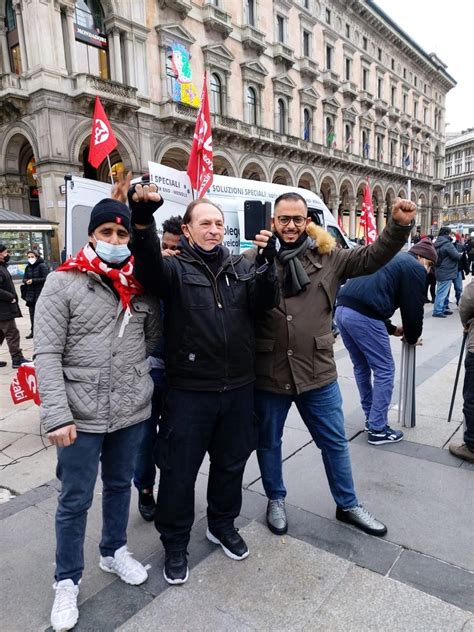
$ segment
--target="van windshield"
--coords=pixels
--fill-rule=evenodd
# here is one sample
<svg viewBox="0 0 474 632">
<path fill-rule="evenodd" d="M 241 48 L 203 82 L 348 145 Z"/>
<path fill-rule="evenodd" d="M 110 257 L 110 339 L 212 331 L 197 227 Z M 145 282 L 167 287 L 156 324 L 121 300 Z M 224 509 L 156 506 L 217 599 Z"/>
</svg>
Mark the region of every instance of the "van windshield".
<svg viewBox="0 0 474 632">
<path fill-rule="evenodd" d="M 313 208 L 308 207 L 308 214 L 311 218 L 314 223 L 320 226 L 324 225 L 323 217 L 324 218 L 323 212 L 321 209 Z"/>
</svg>

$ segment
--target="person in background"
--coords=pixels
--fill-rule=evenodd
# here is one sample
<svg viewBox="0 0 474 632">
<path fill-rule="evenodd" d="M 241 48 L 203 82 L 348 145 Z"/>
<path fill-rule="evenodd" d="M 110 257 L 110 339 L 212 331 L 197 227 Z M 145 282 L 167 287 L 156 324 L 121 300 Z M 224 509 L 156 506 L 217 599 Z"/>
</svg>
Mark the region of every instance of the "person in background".
<svg viewBox="0 0 474 632">
<path fill-rule="evenodd" d="M 403 433 L 390 427 L 388 423 L 388 412 L 394 387 L 395 365 L 388 335 L 403 336 L 407 344 L 416 344 L 422 333 L 424 311 L 426 274 L 438 257 L 430 240 L 421 240 L 408 251 L 397 254 L 392 260 L 374 274 L 349 280 L 340 290 L 337 300 L 336 319 L 344 344 L 350 355 L 365 417 L 369 444 L 376 445 L 400 442 L 403 438 Z M 402 326 L 395 327 L 389 320 L 397 309 L 401 311 Z"/>
<path fill-rule="evenodd" d="M 438 257 L 437 263 L 434 268 L 437 282 L 435 302 L 433 308 L 432 316 L 438 318 L 445 318 L 453 313 L 449 308 L 449 294 L 452 282 L 456 279 L 458 272 L 458 265 L 462 255 L 456 248 L 452 241 L 451 236 L 452 232 L 449 227 L 442 227 L 434 244 Z"/>
<path fill-rule="evenodd" d="M 31 330 L 25 339 L 32 339 L 33 337 L 35 308 L 37 301 L 44 286 L 48 273 L 48 269 L 43 259 L 37 251 L 30 250 L 27 253 L 28 264 L 26 266 L 23 278 L 22 297 L 24 299 L 29 310 L 31 326 Z"/>
<path fill-rule="evenodd" d="M 114 574 L 127 584 L 138 585 L 147 580 L 147 571 L 141 563 L 133 558 L 127 547 L 127 532 L 132 480 L 137 450 L 143 431 L 144 421 L 150 417 L 153 387 L 147 355 L 156 347 L 160 333 L 158 304 L 144 294 L 142 286 L 135 279 L 133 258 L 128 247 L 130 236 L 130 211 L 126 205 L 112 199 L 104 199 L 92 208 L 88 230 L 88 244 L 48 277 L 37 304 L 34 336 L 36 369 L 41 396 L 40 419 L 50 442 L 57 447 L 57 473 L 61 486 L 55 519 L 56 543 L 55 597 L 51 614 L 52 629 L 62 632 L 73 628 L 78 620 L 77 598 L 84 565 L 84 546 L 88 510 L 92 504 L 99 465 L 102 479 L 102 536 L 99 546 L 99 567 L 105 572 Z"/>
<path fill-rule="evenodd" d="M 8 249 L 6 245 L 0 243 L 0 347 L 6 340 L 12 361 L 12 368 L 19 368 L 23 363 L 31 362 L 24 357 L 20 345 L 20 333 L 15 322 L 15 318 L 21 318 L 22 316 L 18 303 L 18 299 L 12 277 L 7 267 L 10 257 Z M 0 367 L 5 367 L 8 363 L 0 360 Z"/>
<path fill-rule="evenodd" d="M 467 343 L 467 351 L 465 361 L 465 375 L 463 389 L 463 412 L 465 420 L 464 443 L 460 445 L 455 443 L 450 443 L 449 450 L 452 454 L 471 463 L 474 463 L 474 279 L 467 286 L 460 300 L 459 307 L 460 318 L 463 325 L 465 334 L 468 336 Z"/>
<path fill-rule="evenodd" d="M 469 272 L 469 262 L 465 245 L 464 238 L 460 234 L 456 234 L 456 237 L 454 243 L 456 250 L 461 253 L 461 258 L 458 263 L 458 268 L 457 275 L 453 282 L 456 304 L 458 307 L 463 291 L 463 282 Z"/>
<path fill-rule="evenodd" d="M 427 272 L 426 279 L 426 295 L 425 303 L 430 303 L 434 304 L 436 292 L 436 279 L 433 267 Z M 427 240 L 431 243 L 433 243 L 433 236 L 430 234 L 425 237 L 426 241 Z M 431 296 L 431 299 L 428 297 Z"/>
<path fill-rule="evenodd" d="M 175 254 L 178 249 L 179 242 L 182 234 L 182 230 L 181 227 L 184 219 L 180 216 L 173 216 L 163 222 L 162 226 L 163 232 L 161 243 L 162 243 L 162 251 L 164 255 Z"/>
<path fill-rule="evenodd" d="M 150 522 L 155 518 L 156 503 L 153 491 L 156 477 L 156 470 L 154 452 L 157 436 L 157 428 L 161 414 L 166 385 L 164 355 L 164 338 L 162 337 L 156 348 L 149 357 L 151 368 L 151 376 L 155 384 L 152 402 L 152 415 L 145 423 L 145 429 L 137 456 L 134 478 L 134 484 L 138 491 L 138 506 L 139 512 L 143 519 Z M 182 216 L 173 216 L 163 222 L 162 226 L 163 232 L 161 244 L 163 256 L 172 256 L 179 254 L 178 245 L 182 232 L 181 228 L 183 221 Z M 161 303 L 161 316 L 164 321 L 163 303 Z"/>
</svg>

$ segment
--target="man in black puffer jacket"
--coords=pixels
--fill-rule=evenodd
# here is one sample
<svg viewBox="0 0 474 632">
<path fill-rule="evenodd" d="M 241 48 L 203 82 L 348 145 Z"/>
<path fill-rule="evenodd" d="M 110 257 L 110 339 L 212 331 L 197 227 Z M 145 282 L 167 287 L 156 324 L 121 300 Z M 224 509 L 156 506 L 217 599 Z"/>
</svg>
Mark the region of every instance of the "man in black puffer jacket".
<svg viewBox="0 0 474 632">
<path fill-rule="evenodd" d="M 448 227 L 442 227 L 434 244 L 438 257 L 435 267 L 435 274 L 437 283 L 436 290 L 436 295 L 432 313 L 433 317 L 443 318 L 452 313 L 449 309 L 449 294 L 451 285 L 456 278 L 458 273 L 458 264 L 463 254 L 457 250 L 451 239 L 452 230 Z"/>
<path fill-rule="evenodd" d="M 401 441 L 404 433 L 392 429 L 388 424 L 388 412 L 393 391 L 395 367 L 388 335 L 403 336 L 408 344 L 416 344 L 422 332 L 424 310 L 426 275 L 428 270 L 437 258 L 436 252 L 429 240 L 422 240 L 412 247 L 409 252 L 400 253 L 374 274 L 349 280 L 341 289 L 337 299 L 336 320 L 344 343 L 350 355 L 365 417 L 369 444 L 376 445 Z M 402 327 L 395 327 L 389 320 L 398 307 L 401 311 Z"/>
<path fill-rule="evenodd" d="M 179 254 L 163 258 L 152 214 L 162 203 L 155 185 L 140 184 L 130 190 L 129 199 L 134 227 L 133 248 L 137 278 L 148 291 L 155 292 L 164 302 L 165 362 L 169 389 L 165 400 L 155 454 L 160 476 L 155 522 L 165 548 L 164 578 L 171 584 L 182 584 L 188 579 L 187 547 L 194 518 L 194 487 L 199 469 L 207 451 L 210 458 L 208 489 L 208 540 L 222 546 L 226 555 L 236 560 L 244 559 L 250 551 L 233 525 L 240 512 L 242 497 L 242 480 L 246 461 L 256 446 L 257 434 L 253 411 L 253 395 L 255 376 L 255 349 L 254 322 L 257 314 L 279 304 L 279 289 L 273 261 L 276 255 L 275 239 L 270 231 L 262 231 L 254 238 L 259 250 L 255 264 L 240 255 L 234 257 L 222 244 L 224 236 L 224 217 L 222 211 L 206 198 L 191 202 L 183 218 L 183 234 L 178 247 Z"/>
</svg>

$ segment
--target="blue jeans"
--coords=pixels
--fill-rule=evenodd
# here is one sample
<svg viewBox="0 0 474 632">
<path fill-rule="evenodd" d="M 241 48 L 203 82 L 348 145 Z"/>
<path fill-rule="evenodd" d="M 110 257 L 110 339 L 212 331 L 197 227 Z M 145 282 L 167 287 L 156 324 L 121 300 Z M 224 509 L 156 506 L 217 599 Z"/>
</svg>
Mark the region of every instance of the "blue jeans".
<svg viewBox="0 0 474 632">
<path fill-rule="evenodd" d="M 350 355 L 354 370 L 354 374 L 359 392 L 361 405 L 369 424 L 370 429 L 376 431 L 383 429 L 387 425 L 388 411 L 393 393 L 395 369 L 388 332 L 383 321 L 370 318 L 348 307 L 339 306 L 336 311 L 336 320 L 345 346 Z"/>
<path fill-rule="evenodd" d="M 156 468 L 154 460 L 154 449 L 157 438 L 157 428 L 161 415 L 165 386 L 165 374 L 163 370 L 154 368 L 150 374 L 154 382 L 154 390 L 152 400 L 152 410 L 150 418 L 144 422 L 143 436 L 137 451 L 136 464 L 133 480 L 135 487 L 140 491 L 146 489 L 153 489 L 155 482 L 156 472 Z"/>
<path fill-rule="evenodd" d="M 462 272 L 458 271 L 457 275 L 453 282 L 453 284 L 455 292 L 455 297 L 456 303 L 458 306 L 463 290 L 463 283 Z"/>
<path fill-rule="evenodd" d="M 283 482 L 281 445 L 284 426 L 290 406 L 294 401 L 303 420 L 317 446 L 321 451 L 327 478 L 332 495 L 337 505 L 343 508 L 355 507 L 358 503 L 354 488 L 348 444 L 344 431 L 344 420 L 342 408 L 342 398 L 337 381 L 326 386 L 296 395 L 278 394 L 260 390 L 255 390 L 255 412 L 259 422 L 259 439 L 257 453 L 263 484 L 267 497 L 272 500 L 286 497 L 286 489 Z"/>
<path fill-rule="evenodd" d="M 126 536 L 131 492 L 131 481 L 133 474 L 137 449 L 143 432 L 143 422 L 111 433 L 92 433 L 78 432 L 74 445 L 57 449 L 57 476 L 61 483 L 55 522 L 56 526 L 56 581 L 71 579 L 76 585 L 81 578 L 84 565 L 84 555 L 83 551 L 88 511 L 91 505 L 100 461 L 103 486 L 102 495 L 102 513 L 103 517 L 102 536 L 99 549 L 102 556 L 111 556 L 127 542 Z"/>
<path fill-rule="evenodd" d="M 435 301 L 433 308 L 433 315 L 438 315 L 443 314 L 449 304 L 449 293 L 451 285 L 453 281 L 451 280 L 444 281 L 437 281 Z"/>
</svg>

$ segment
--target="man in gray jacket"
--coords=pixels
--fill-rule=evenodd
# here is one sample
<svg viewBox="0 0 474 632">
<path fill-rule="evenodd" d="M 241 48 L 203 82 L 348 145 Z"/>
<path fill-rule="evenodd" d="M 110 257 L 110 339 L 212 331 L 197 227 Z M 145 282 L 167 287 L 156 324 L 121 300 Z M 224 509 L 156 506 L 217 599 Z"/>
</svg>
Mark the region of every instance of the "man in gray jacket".
<svg viewBox="0 0 474 632">
<path fill-rule="evenodd" d="M 451 229 L 448 227 L 442 227 L 434 244 L 438 257 L 435 267 L 435 274 L 437 283 L 435 300 L 432 313 L 433 317 L 444 318 L 452 313 L 449 309 L 449 294 L 451 285 L 456 278 L 458 271 L 458 264 L 462 254 L 456 248 L 451 239 Z"/>
<path fill-rule="evenodd" d="M 102 570 L 118 575 L 127 584 L 139 585 L 147 579 L 147 570 L 128 552 L 126 534 L 136 451 L 143 431 L 143 422 L 150 416 L 153 387 L 147 355 L 155 346 L 159 337 L 159 316 L 152 302 L 143 295 L 143 289 L 133 276 L 133 259 L 129 250 L 130 213 L 127 206 L 115 200 L 105 198 L 93 208 L 88 231 L 90 243 L 48 277 L 36 308 L 34 337 L 35 361 L 41 399 L 40 418 L 51 443 L 57 446 L 57 473 L 61 486 L 56 515 L 56 547 L 55 599 L 51 615 L 51 624 L 54 630 L 70 630 L 78 620 L 77 597 L 84 564 L 83 548 L 88 510 L 92 502 L 99 464 L 101 462 L 103 523 L 99 565 Z"/>
</svg>

